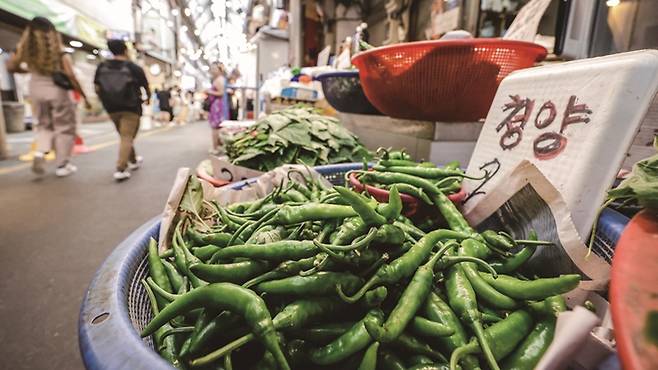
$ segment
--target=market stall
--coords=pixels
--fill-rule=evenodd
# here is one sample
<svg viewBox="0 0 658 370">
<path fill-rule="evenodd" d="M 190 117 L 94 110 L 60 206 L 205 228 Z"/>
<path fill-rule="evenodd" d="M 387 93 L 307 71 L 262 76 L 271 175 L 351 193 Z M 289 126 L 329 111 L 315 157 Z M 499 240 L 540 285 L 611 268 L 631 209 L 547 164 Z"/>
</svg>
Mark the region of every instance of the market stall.
<svg viewBox="0 0 658 370">
<path fill-rule="evenodd" d="M 369 151 L 360 142 L 373 139 L 346 128 L 367 127 L 375 138 L 377 119 L 343 124 L 310 108 L 293 107 L 273 113 L 240 129 L 227 145 L 228 158 L 214 160 L 212 176 L 230 175 L 226 186 L 216 187 L 188 169 L 180 169 L 162 215 L 140 228 L 115 250 L 98 272 L 87 293 L 80 315 L 80 346 L 88 369 L 137 368 L 307 369 L 312 368 L 369 369 L 396 368 L 419 369 L 472 368 L 505 369 L 620 368 L 619 361 L 646 369 L 656 365 L 652 344 L 656 304 L 649 285 L 633 286 L 647 324 L 632 320 L 620 330 L 627 305 L 615 300 L 627 293 L 628 252 L 616 256 L 617 240 L 633 249 L 639 223 L 655 225 L 656 158 L 640 161 L 624 184 L 608 192 L 658 86 L 658 52 L 644 51 L 502 74 L 490 72 L 491 89 L 482 92 L 485 110 L 452 99 L 446 106 L 464 122 L 487 116 L 481 126 L 465 126 L 478 134 L 475 147 L 460 164 L 446 150 L 438 158 L 411 145 L 409 152 L 398 147 Z M 432 100 L 414 108 L 408 94 L 376 103 L 360 66 L 359 75 L 365 94 L 377 111 L 397 118 L 384 126 L 404 137 L 411 118 L 421 118 L 415 129 L 428 141 L 458 134 L 428 110 Z M 458 67 L 475 71 L 490 66 L 473 53 L 487 48 L 458 41 L 446 43 L 469 55 Z M 608 207 L 616 201 L 646 209 L 624 230 L 629 218 Z M 462 80 L 442 87 L 446 101 L 467 88 Z M 372 83 L 395 82 L 390 69 L 382 68 Z M 639 351 L 628 338 L 648 329 Z M 509 53 L 504 44 L 485 43 L 501 53 Z M 377 59 L 390 47 L 363 53 Z M 410 69 L 428 65 L 421 57 Z M 612 268 L 612 290 L 608 292 Z"/>
</svg>

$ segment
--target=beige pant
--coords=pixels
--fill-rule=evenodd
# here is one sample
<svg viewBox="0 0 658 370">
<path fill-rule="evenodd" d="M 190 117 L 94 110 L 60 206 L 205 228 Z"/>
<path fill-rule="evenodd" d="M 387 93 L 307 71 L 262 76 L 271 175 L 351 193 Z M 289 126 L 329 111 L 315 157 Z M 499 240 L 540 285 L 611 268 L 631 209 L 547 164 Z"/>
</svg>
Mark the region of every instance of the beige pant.
<svg viewBox="0 0 658 370">
<path fill-rule="evenodd" d="M 57 87 L 50 76 L 43 76 L 33 73 L 30 84 L 30 93 L 34 115 L 36 119 L 36 133 L 37 151 L 44 153 L 50 152 L 54 148 L 56 155 L 56 166 L 61 167 L 68 163 L 71 157 L 76 133 L 76 121 L 75 106 L 67 90 Z"/>
<path fill-rule="evenodd" d="M 117 164 L 117 171 L 123 171 L 127 168 L 128 162 L 134 163 L 136 160 L 136 156 L 133 143 L 139 129 L 140 120 L 140 116 L 133 112 L 118 112 L 109 114 L 120 136 L 119 157 Z"/>
</svg>

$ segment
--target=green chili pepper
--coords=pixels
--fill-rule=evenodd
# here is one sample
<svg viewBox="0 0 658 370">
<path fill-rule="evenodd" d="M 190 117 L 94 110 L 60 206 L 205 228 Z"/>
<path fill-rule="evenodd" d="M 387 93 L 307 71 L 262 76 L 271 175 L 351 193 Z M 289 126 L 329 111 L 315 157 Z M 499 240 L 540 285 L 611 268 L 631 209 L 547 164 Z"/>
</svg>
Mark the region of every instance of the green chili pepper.
<svg viewBox="0 0 658 370">
<path fill-rule="evenodd" d="M 417 338 L 410 335 L 406 333 L 403 333 L 396 338 L 391 344 L 395 347 L 412 354 L 421 354 L 429 357 L 435 360 L 443 362 L 447 362 L 446 358 L 439 352 L 430 347 L 428 344 L 423 342 Z"/>
<path fill-rule="evenodd" d="M 456 239 L 460 240 L 466 237 L 464 234 L 448 230 L 436 230 L 427 234 L 408 251 L 401 256 L 390 263 L 380 267 L 372 278 L 354 295 L 350 297 L 346 295 L 341 289 L 340 285 L 336 288 L 340 297 L 347 302 L 356 302 L 371 288 L 376 285 L 384 283 L 394 283 L 406 277 L 411 276 L 422 263 L 427 259 L 433 248 L 439 241 L 447 239 Z"/>
<path fill-rule="evenodd" d="M 534 369 L 540 359 L 552 342 L 555 330 L 555 318 L 545 318 L 537 323 L 530 334 L 520 344 L 505 360 L 502 364 L 503 368 L 510 370 L 530 370 Z"/>
<path fill-rule="evenodd" d="M 322 250 L 327 249 L 338 252 L 345 252 L 355 250 L 359 250 L 367 247 L 371 242 L 377 238 L 378 234 L 378 229 L 373 227 L 370 230 L 367 235 L 357 238 L 352 244 L 348 245 L 341 245 L 325 244 L 318 241 L 314 239 L 314 244 L 317 246 L 323 246 Z"/>
<path fill-rule="evenodd" d="M 419 316 L 413 318 L 411 323 L 411 327 L 414 332 L 423 336 L 430 337 L 439 337 L 450 336 L 455 333 L 455 329 L 446 325 L 436 322 L 427 319 Z"/>
<path fill-rule="evenodd" d="M 210 282 L 228 282 L 241 284 L 262 273 L 268 271 L 270 265 L 268 262 L 259 260 L 248 260 L 226 264 L 202 264 L 204 263 L 190 265 L 190 271 L 200 278 Z"/>
<path fill-rule="evenodd" d="M 506 258 L 501 261 L 494 261 L 490 262 L 491 267 L 497 272 L 502 274 L 507 273 L 511 273 L 515 271 L 522 265 L 530 259 L 534 253 L 537 247 L 530 245 L 527 246 L 525 246 L 511 257 Z"/>
<path fill-rule="evenodd" d="M 362 217 L 354 217 L 346 218 L 341 225 L 335 235 L 331 243 L 335 245 L 343 245 L 351 242 L 357 237 L 367 232 L 369 228 L 361 218 Z"/>
<path fill-rule="evenodd" d="M 399 192 L 397 184 L 391 186 L 388 196 L 388 202 L 382 208 L 380 213 L 387 221 L 391 222 L 398 218 L 401 214 L 403 207 L 402 201 Z"/>
<path fill-rule="evenodd" d="M 378 171 L 382 171 L 395 172 L 410 175 L 416 176 L 428 179 L 434 179 L 451 176 L 455 176 L 466 177 L 463 171 L 456 169 L 435 168 L 415 166 L 416 167 L 408 166 L 391 166 L 385 167 L 381 166 L 375 166 L 374 169 Z"/>
<path fill-rule="evenodd" d="M 224 208 L 220 206 L 215 203 L 215 207 L 217 210 L 220 216 L 220 218 L 223 224 L 227 226 L 229 230 L 234 231 L 238 230 L 243 223 L 239 223 L 232 219 Z"/>
<path fill-rule="evenodd" d="M 294 337 L 310 341 L 319 345 L 324 345 L 338 338 L 354 325 L 352 322 L 341 322 L 339 323 L 335 323 L 323 324 L 307 328 L 294 330 L 289 333 Z"/>
<path fill-rule="evenodd" d="M 397 221 L 396 221 L 392 224 L 397 227 L 406 233 L 414 237 L 415 238 L 422 238 L 426 233 L 412 224 L 408 224 L 403 222 Z"/>
<path fill-rule="evenodd" d="M 488 342 L 486 341 L 480 313 L 478 309 L 476 297 L 475 293 L 470 283 L 459 264 L 453 266 L 449 269 L 445 285 L 447 291 L 449 304 L 461 320 L 467 324 L 473 331 L 482 349 L 482 351 L 489 366 L 493 370 L 498 370 L 499 368 Z"/>
<path fill-rule="evenodd" d="M 224 248 L 217 252 L 210 261 L 211 263 L 217 260 L 240 257 L 272 261 L 279 261 L 294 260 L 313 256 L 319 251 L 312 241 L 290 241 L 286 240 L 272 243 L 262 244 L 251 244 L 237 245 Z"/>
<path fill-rule="evenodd" d="M 149 274 L 156 284 L 166 291 L 172 293 L 173 289 L 164 266 L 159 256 L 157 248 L 157 243 L 154 238 L 150 238 L 148 248 L 148 256 Z M 164 307 L 168 302 L 160 298 L 156 297 L 159 307 Z"/>
<path fill-rule="evenodd" d="M 580 275 L 576 274 L 561 275 L 554 278 L 544 278 L 532 280 L 522 280 L 506 275 L 499 275 L 498 278 L 494 278 L 489 274 L 480 272 L 480 276 L 497 290 L 504 294 L 516 299 L 531 300 L 539 300 L 544 299 L 550 296 L 567 293 L 577 287 L 581 279 Z"/>
<path fill-rule="evenodd" d="M 406 367 L 400 358 L 392 352 L 385 350 L 380 350 L 378 354 L 378 359 L 377 361 L 379 369 L 381 367 L 382 370 L 405 370 Z"/>
<path fill-rule="evenodd" d="M 346 200 L 367 226 L 377 226 L 385 224 L 388 221 L 385 217 L 376 212 L 369 203 L 363 196 L 344 187 L 337 186 L 333 188 Z"/>
<path fill-rule="evenodd" d="M 313 267 L 315 260 L 315 256 L 310 257 L 299 260 L 295 260 L 285 261 L 281 263 L 274 269 L 256 277 L 243 284 L 243 287 L 248 288 L 263 282 L 282 278 L 293 275 Z"/>
<path fill-rule="evenodd" d="M 231 283 L 216 283 L 192 290 L 170 304 L 151 320 L 141 333 L 142 337 L 150 335 L 167 322 L 177 316 L 192 309 L 209 306 L 218 309 L 225 309 L 242 315 L 250 326 L 254 334 L 261 339 L 264 345 L 275 357 L 279 366 L 284 369 L 289 369 L 288 364 L 278 343 L 272 320 L 264 301 L 256 294 L 250 290 Z M 191 365 L 201 365 L 205 362 L 194 360 Z"/>
<path fill-rule="evenodd" d="M 515 244 L 513 240 L 511 240 L 503 235 L 499 234 L 492 230 L 486 230 L 481 233 L 481 235 L 487 243 L 497 248 L 504 250 L 510 250 L 514 248 Z"/>
<path fill-rule="evenodd" d="M 181 288 L 184 282 L 184 278 L 172 264 L 168 260 L 161 259 L 162 264 L 164 267 L 172 287 L 174 292 L 178 292 Z"/>
<path fill-rule="evenodd" d="M 196 354 L 209 343 L 212 338 L 223 332 L 234 328 L 242 323 L 241 317 L 228 311 L 222 311 L 207 324 L 201 327 L 199 331 L 192 334 L 189 349 L 189 354 Z"/>
<path fill-rule="evenodd" d="M 286 205 L 281 208 L 274 218 L 270 220 L 270 224 L 287 225 L 293 225 L 308 221 L 316 221 L 338 219 L 355 216 L 357 215 L 354 209 L 350 206 L 330 204 L 314 203 L 309 203 L 299 206 L 290 206 Z"/>
<path fill-rule="evenodd" d="M 189 269 L 189 264 L 201 261 L 190 253 L 184 245 L 181 245 L 180 228 L 182 224 L 180 221 L 174 231 L 174 236 L 172 240 L 172 247 L 174 251 L 174 261 L 177 269 L 187 277 L 194 288 L 206 285 L 207 283 L 195 276 Z"/>
<path fill-rule="evenodd" d="M 167 323 L 157 330 L 153 335 L 153 339 L 156 349 L 161 356 L 175 367 L 178 368 L 183 368 L 178 356 L 176 353 L 175 338 L 172 336 L 165 336 L 166 332 L 173 328 Z M 142 280 L 141 282 L 145 289 L 150 302 L 151 309 L 154 315 L 158 315 L 159 312 L 158 305 L 156 298 L 148 285 Z"/>
<path fill-rule="evenodd" d="M 465 274 L 478 297 L 480 299 L 490 306 L 501 309 L 511 310 L 517 307 L 517 302 L 513 299 L 499 292 L 486 282 L 479 274 L 475 263 L 467 262 L 462 262 L 461 266 Z M 479 243 L 472 239 L 468 239 L 461 242 L 460 253 L 467 255 L 477 254 L 473 251 Z"/>
<path fill-rule="evenodd" d="M 364 354 L 361 362 L 356 370 L 376 370 L 377 366 L 377 360 L 378 354 L 379 342 L 373 342 L 367 349 Z"/>
<path fill-rule="evenodd" d="M 225 247 L 228 243 L 232 235 L 233 234 L 223 232 L 208 234 L 202 234 L 196 231 L 192 228 L 188 228 L 187 235 L 192 242 L 193 246 L 202 246 L 210 244 L 219 247 Z"/>
<path fill-rule="evenodd" d="M 345 304 L 339 300 L 331 298 L 320 297 L 311 299 L 300 299 L 289 304 L 278 314 L 272 320 L 274 328 L 278 330 L 294 329 L 302 327 L 307 324 L 324 317 L 329 314 L 334 314 L 340 310 L 347 308 Z M 252 341 L 255 337 L 254 333 L 250 333 L 237 339 L 210 353 L 202 357 L 192 361 L 192 365 L 209 363 L 218 359 L 230 352 Z"/>
<path fill-rule="evenodd" d="M 408 366 L 408 367 L 412 367 L 412 368 L 416 366 L 426 364 L 430 364 L 434 363 L 434 360 L 429 357 L 424 355 L 420 355 L 416 354 L 409 357 L 406 362 Z"/>
<path fill-rule="evenodd" d="M 350 273 L 344 272 L 319 272 L 309 276 L 294 276 L 277 280 L 273 280 L 260 283 L 254 287 L 257 292 L 271 294 L 300 296 L 313 295 L 323 295 L 334 292 L 336 285 L 342 285 L 346 291 L 354 291 L 357 287 L 363 283 L 362 279 Z"/>
<path fill-rule="evenodd" d="M 428 196 L 422 189 L 409 184 L 399 183 L 399 184 L 392 185 L 397 187 L 400 193 L 404 193 L 405 194 L 410 195 L 422 201 L 427 204 L 431 205 L 432 203 L 431 199 Z"/>
<path fill-rule="evenodd" d="M 304 194 L 296 189 L 294 185 L 293 184 L 293 188 L 287 191 L 286 194 L 292 201 L 297 202 L 307 202 L 310 200 Z M 294 184 L 296 183 L 292 182 L 290 183 Z"/>
<path fill-rule="evenodd" d="M 377 325 L 381 325 L 384 315 L 382 311 L 378 309 L 373 309 L 361 320 L 356 323 L 348 330 L 339 337 L 330 343 L 314 350 L 310 354 L 310 359 L 314 364 L 321 365 L 326 365 L 339 362 L 360 351 L 367 347 L 373 341 L 365 327 L 365 322 L 371 322 Z"/>
<path fill-rule="evenodd" d="M 210 259 L 217 251 L 221 249 L 221 248 L 215 245 L 205 245 L 207 246 L 192 248 L 192 253 L 198 258 L 203 261 L 206 261 Z"/>
<path fill-rule="evenodd" d="M 530 332 L 533 326 L 533 320 L 529 313 L 523 310 L 519 310 L 511 313 L 508 317 L 501 321 L 492 325 L 485 330 L 485 336 L 488 347 L 489 345 L 496 360 L 500 360 L 510 354 L 514 349 Z M 450 370 L 456 370 L 458 361 L 465 354 L 481 353 L 481 346 L 477 341 L 471 341 L 470 343 L 454 351 L 451 356 L 450 363 Z"/>
<path fill-rule="evenodd" d="M 555 295 L 538 302 L 532 302 L 527 305 L 531 313 L 535 314 L 539 316 L 546 316 L 556 318 L 558 317 L 559 313 L 563 312 L 567 310 L 566 302 L 563 296 L 559 295 Z"/>
<path fill-rule="evenodd" d="M 441 253 L 436 253 L 427 263 L 417 269 L 411 281 L 404 291 L 397 304 L 388 317 L 383 326 L 379 326 L 372 322 L 366 322 L 366 327 L 371 336 L 376 340 L 380 342 L 389 342 L 397 338 L 404 330 L 413 319 L 422 303 L 424 303 L 431 289 L 432 281 L 434 276 L 433 267 L 437 260 L 441 257 Z"/>
</svg>

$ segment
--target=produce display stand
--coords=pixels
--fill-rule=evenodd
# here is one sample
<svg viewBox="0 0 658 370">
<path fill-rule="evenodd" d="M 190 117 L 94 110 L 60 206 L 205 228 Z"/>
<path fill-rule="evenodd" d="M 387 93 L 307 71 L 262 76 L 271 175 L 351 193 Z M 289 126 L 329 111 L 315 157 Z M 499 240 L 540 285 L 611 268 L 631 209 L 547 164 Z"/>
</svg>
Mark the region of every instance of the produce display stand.
<svg viewBox="0 0 658 370">
<path fill-rule="evenodd" d="M 79 345 L 85 367 L 90 370 L 117 369 L 117 368 L 136 369 L 170 370 L 174 368 L 159 356 L 153 349 L 153 344 L 150 338 L 141 339 L 138 333 L 152 317 L 149 301 L 140 282 L 148 273 L 146 256 L 149 238 L 158 238 L 161 218 L 157 216 L 147 222 L 127 237 L 122 243 L 118 245 L 96 273 L 84 297 L 79 316 Z M 596 241 L 596 247 L 613 251 L 616 242 L 628 221 L 626 217 L 613 211 L 605 211 L 600 219 Z M 343 184 L 346 171 L 361 168 L 361 163 L 317 166 L 314 168 L 334 185 Z M 228 184 L 232 189 L 240 189 L 256 181 L 256 178 Z"/>
</svg>

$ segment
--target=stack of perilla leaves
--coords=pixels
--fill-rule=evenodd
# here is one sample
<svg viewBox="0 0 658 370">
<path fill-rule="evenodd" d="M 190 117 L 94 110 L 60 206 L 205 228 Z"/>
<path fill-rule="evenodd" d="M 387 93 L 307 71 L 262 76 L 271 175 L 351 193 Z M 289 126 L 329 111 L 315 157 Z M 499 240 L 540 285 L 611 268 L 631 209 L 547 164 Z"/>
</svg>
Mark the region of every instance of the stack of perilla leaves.
<svg viewBox="0 0 658 370">
<path fill-rule="evenodd" d="M 357 137 L 342 126 L 337 119 L 320 114 L 315 108 L 302 106 L 294 106 L 273 113 L 261 119 L 252 127 L 246 131 L 237 135 L 231 142 L 227 143 L 227 154 L 232 163 L 241 166 L 262 171 L 269 171 L 281 165 L 301 162 L 310 166 L 339 163 L 354 162 L 361 162 L 364 158 L 371 159 L 372 155 L 359 141 Z"/>
</svg>

